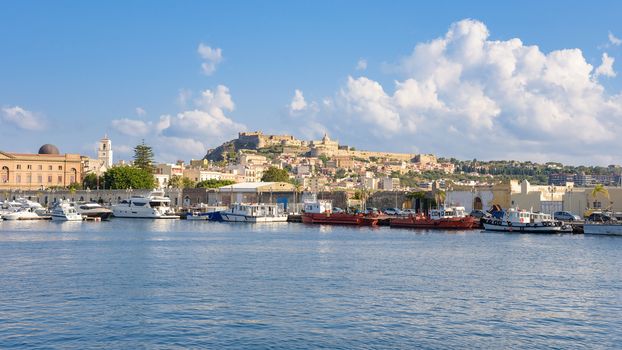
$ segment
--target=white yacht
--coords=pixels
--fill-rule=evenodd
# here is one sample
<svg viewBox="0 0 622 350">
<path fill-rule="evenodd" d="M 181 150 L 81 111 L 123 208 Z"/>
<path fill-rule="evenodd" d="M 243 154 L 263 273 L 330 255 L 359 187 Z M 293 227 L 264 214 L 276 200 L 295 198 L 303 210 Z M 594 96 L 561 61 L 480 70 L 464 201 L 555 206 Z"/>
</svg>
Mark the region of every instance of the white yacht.
<svg viewBox="0 0 622 350">
<path fill-rule="evenodd" d="M 41 216 L 36 213 L 35 209 L 31 208 L 21 208 L 16 211 L 10 212 L 11 213 L 6 213 L 2 216 L 4 220 L 36 220 L 45 219 L 45 217 Z"/>
<path fill-rule="evenodd" d="M 593 212 L 590 216 L 584 223 L 583 228 L 584 234 L 601 235 L 622 235 L 622 222 L 617 219 L 615 214 L 611 212 Z"/>
<path fill-rule="evenodd" d="M 51 217 L 53 221 L 83 221 L 83 216 L 79 214 L 76 210 L 76 208 L 71 205 L 68 201 L 62 201 L 57 203 L 54 207 L 51 212 Z"/>
<path fill-rule="evenodd" d="M 234 204 L 227 210 L 220 212 L 223 221 L 232 222 L 246 222 L 250 223 L 267 222 L 286 222 L 288 217 L 288 216 L 280 206 L 276 204 Z"/>
<path fill-rule="evenodd" d="M 103 207 L 97 203 L 90 202 L 88 203 L 72 203 L 76 210 L 80 215 L 85 216 L 91 218 L 98 218 L 101 220 L 108 220 L 113 214 L 112 210 Z"/>
<path fill-rule="evenodd" d="M 132 196 L 131 198 L 123 200 L 118 204 L 112 206 L 112 212 L 115 217 L 128 218 L 142 218 L 165 219 L 179 219 L 180 217 L 174 213 L 170 206 L 170 198 L 164 196 L 163 191 L 153 191 L 148 197 L 140 196 Z"/>
<path fill-rule="evenodd" d="M 572 232 L 572 227 L 560 221 L 555 220 L 548 214 L 510 208 L 504 213 L 502 217 L 496 217 L 486 218 L 481 221 L 486 231 L 496 231 L 522 233 L 557 233 Z"/>
</svg>

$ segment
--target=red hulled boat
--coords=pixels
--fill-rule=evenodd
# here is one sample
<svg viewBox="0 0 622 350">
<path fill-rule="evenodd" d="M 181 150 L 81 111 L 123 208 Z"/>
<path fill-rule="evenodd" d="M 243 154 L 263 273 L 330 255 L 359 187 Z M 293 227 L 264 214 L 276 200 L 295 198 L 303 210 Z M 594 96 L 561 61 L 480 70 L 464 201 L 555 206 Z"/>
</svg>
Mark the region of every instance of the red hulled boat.
<svg viewBox="0 0 622 350">
<path fill-rule="evenodd" d="M 302 215 L 302 219 L 303 223 L 314 224 L 348 225 L 369 226 L 375 226 L 378 222 L 378 218 L 373 216 L 360 214 L 354 214 L 343 212 L 334 212 L 332 209 L 332 203 L 329 201 L 324 201 L 320 200 L 320 201 L 309 202 L 305 203 L 304 212 Z"/>
<path fill-rule="evenodd" d="M 390 227 L 418 228 L 427 229 L 470 229 L 477 228 L 479 223 L 477 219 L 473 217 L 465 215 L 463 207 L 457 207 L 453 208 L 449 207 L 447 208 L 435 209 L 430 211 L 430 215 L 428 216 L 422 214 L 412 215 L 407 217 L 393 218 L 390 221 Z"/>
</svg>

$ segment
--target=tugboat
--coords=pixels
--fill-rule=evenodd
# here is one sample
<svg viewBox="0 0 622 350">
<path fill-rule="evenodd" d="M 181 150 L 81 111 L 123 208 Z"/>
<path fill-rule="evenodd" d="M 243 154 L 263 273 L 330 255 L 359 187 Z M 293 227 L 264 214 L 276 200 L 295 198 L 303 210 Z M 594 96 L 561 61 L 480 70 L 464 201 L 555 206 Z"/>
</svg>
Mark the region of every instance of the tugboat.
<svg viewBox="0 0 622 350">
<path fill-rule="evenodd" d="M 348 225 L 363 226 L 374 226 L 378 224 L 378 219 L 377 215 L 371 214 L 367 215 L 359 213 L 348 213 L 341 211 L 333 211 L 332 202 L 325 200 L 304 202 L 304 211 L 302 215 L 302 219 L 303 223 L 312 224 Z"/>
<path fill-rule="evenodd" d="M 557 220 L 552 219 L 551 215 L 542 213 L 516 209 L 511 207 L 507 212 L 499 211 L 493 211 L 491 218 L 483 218 L 482 223 L 486 231 L 514 232 L 517 233 L 572 233 L 572 226 Z"/>
<path fill-rule="evenodd" d="M 466 215 L 464 207 L 446 207 L 442 208 L 431 210 L 429 216 L 422 214 L 417 214 L 399 218 L 392 218 L 390 221 L 390 227 L 418 228 L 427 229 L 470 229 L 477 228 L 478 222 L 474 217 Z"/>
</svg>

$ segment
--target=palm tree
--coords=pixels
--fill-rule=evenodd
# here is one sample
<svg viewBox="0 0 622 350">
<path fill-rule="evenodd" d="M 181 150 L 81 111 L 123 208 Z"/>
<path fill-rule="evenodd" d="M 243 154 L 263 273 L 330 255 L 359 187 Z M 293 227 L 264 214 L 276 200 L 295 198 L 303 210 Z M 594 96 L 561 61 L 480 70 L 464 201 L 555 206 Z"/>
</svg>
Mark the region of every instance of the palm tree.
<svg viewBox="0 0 622 350">
<path fill-rule="evenodd" d="M 436 203 L 437 208 L 439 208 L 441 204 L 442 204 L 445 202 L 446 196 L 446 192 L 441 190 L 437 190 L 434 195 Z"/>
<path fill-rule="evenodd" d="M 607 198 L 609 201 L 610 199 L 609 193 L 608 191 L 605 187 L 605 186 L 601 184 L 597 184 L 594 188 L 591 193 L 591 196 L 595 199 L 600 194 L 601 194 Z M 610 202 L 610 206 L 612 203 L 613 202 Z"/>
</svg>

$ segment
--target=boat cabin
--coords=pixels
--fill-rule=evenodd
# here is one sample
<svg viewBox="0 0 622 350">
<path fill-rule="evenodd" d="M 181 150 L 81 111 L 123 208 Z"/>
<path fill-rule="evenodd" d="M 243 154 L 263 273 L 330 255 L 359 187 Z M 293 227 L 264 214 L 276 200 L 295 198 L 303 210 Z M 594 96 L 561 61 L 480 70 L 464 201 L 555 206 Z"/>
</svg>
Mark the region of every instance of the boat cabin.
<svg viewBox="0 0 622 350">
<path fill-rule="evenodd" d="M 321 213 L 332 212 L 332 202 L 327 200 L 320 200 L 316 201 L 310 202 L 305 202 L 304 205 L 304 212 L 307 213 Z"/>
<path fill-rule="evenodd" d="M 434 209 L 430 211 L 430 219 L 436 220 L 446 218 L 459 218 L 466 217 L 465 208 L 463 207 L 445 207 L 447 208 Z"/>
</svg>

